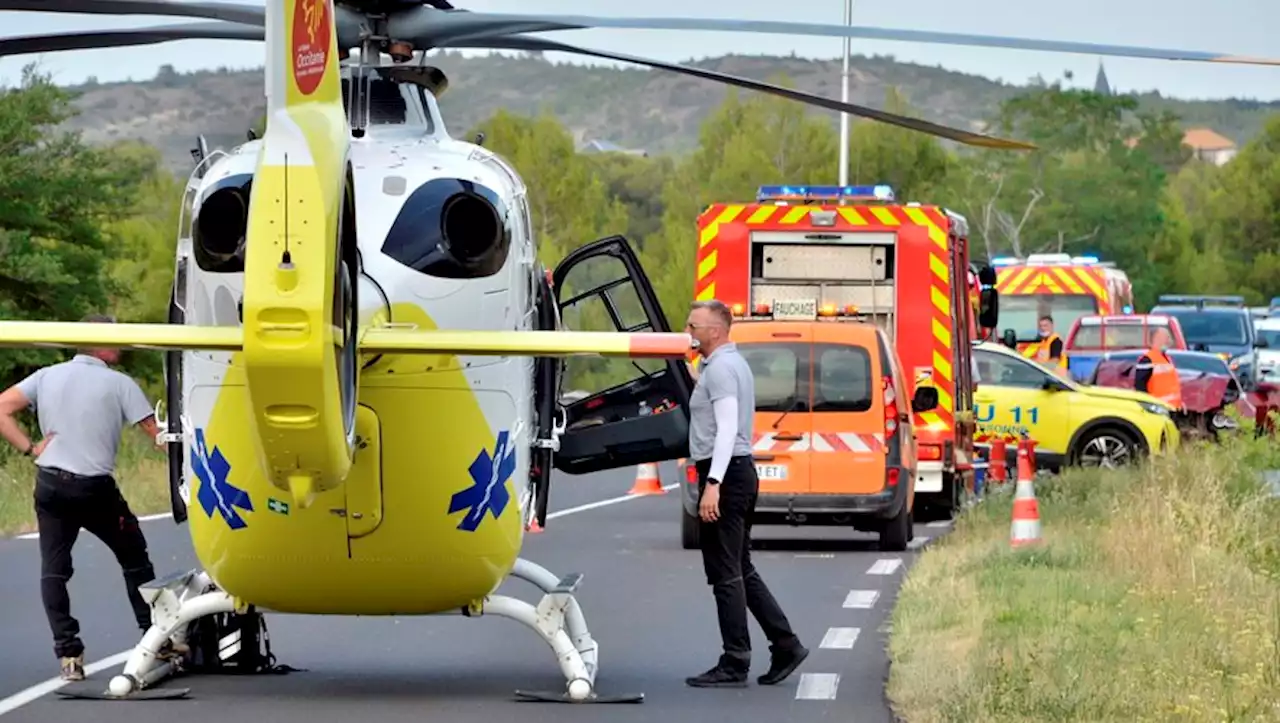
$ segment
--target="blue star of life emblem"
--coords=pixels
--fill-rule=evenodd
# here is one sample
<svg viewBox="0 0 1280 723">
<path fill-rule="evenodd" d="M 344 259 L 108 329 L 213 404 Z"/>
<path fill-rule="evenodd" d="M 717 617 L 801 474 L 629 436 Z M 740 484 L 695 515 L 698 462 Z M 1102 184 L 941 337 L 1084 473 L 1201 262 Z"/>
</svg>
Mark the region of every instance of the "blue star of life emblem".
<svg viewBox="0 0 1280 723">
<path fill-rule="evenodd" d="M 510 495 L 506 488 L 506 482 L 515 470 L 515 450 L 508 446 L 509 431 L 503 430 L 498 433 L 492 456 L 483 448 L 468 469 L 474 484 L 466 489 L 453 495 L 449 509 L 450 515 L 464 509 L 468 512 L 459 523 L 457 529 L 472 532 L 476 530 L 487 513 L 497 520 L 510 502 Z"/>
<path fill-rule="evenodd" d="M 215 511 L 219 512 L 230 528 L 234 530 L 246 527 L 247 523 L 237 509 L 252 512 L 253 506 L 248 493 L 230 483 L 227 478 L 232 467 L 216 445 L 211 455 L 207 449 L 203 429 L 195 429 L 195 444 L 191 452 L 191 462 L 195 475 L 201 482 L 197 498 L 206 515 L 211 519 Z"/>
</svg>

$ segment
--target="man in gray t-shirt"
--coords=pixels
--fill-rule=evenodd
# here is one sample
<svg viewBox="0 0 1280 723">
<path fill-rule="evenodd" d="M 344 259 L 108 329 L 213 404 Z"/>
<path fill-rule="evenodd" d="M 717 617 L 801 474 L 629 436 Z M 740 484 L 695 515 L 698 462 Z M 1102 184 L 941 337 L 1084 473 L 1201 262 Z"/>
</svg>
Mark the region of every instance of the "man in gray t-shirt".
<svg viewBox="0 0 1280 723">
<path fill-rule="evenodd" d="M 118 350 L 84 350 L 71 360 L 40 369 L 0 394 L 0 435 L 21 452 L 35 458 L 37 473 L 34 496 L 42 562 L 41 593 L 54 640 L 54 652 L 61 660 L 63 679 L 82 680 L 84 648 L 77 619 L 71 616 L 67 584 L 73 570 L 71 551 L 82 528 L 89 531 L 110 548 L 121 566 L 137 624 L 144 632 L 151 626 L 151 612 L 137 588 L 155 578 L 143 532 L 114 480 L 117 447 L 124 427 L 138 425 L 155 440 L 159 432 L 152 409 L 140 387 L 130 377 L 109 367 L 120 359 Z M 14 420 L 14 414 L 34 406 L 42 439 L 38 443 L 26 436 Z M 83 321 L 112 323 L 111 317 L 92 315 Z"/>
<path fill-rule="evenodd" d="M 750 515 L 754 512 L 759 486 L 751 453 L 755 407 L 753 373 L 728 337 L 733 317 L 724 303 L 713 301 L 694 303 L 685 328 L 697 343 L 703 360 L 690 401 L 689 452 L 699 476 L 699 537 L 707 583 L 713 587 L 724 651 L 717 665 L 702 674 L 685 679 L 693 687 L 745 687 L 752 657 L 746 612 L 750 609 L 771 643 L 771 668 L 757 679 L 760 684 L 776 684 L 790 675 L 809 654 L 790 627 L 788 620 L 750 560 Z"/>
</svg>

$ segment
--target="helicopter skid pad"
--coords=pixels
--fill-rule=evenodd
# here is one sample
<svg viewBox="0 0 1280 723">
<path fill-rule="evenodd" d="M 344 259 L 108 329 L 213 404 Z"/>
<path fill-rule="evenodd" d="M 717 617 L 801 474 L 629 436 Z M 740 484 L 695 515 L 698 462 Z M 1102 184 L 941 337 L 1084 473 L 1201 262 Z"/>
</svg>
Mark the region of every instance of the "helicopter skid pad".
<svg viewBox="0 0 1280 723">
<path fill-rule="evenodd" d="M 59 695 L 68 699 L 84 699 L 122 701 L 143 700 L 169 700 L 185 698 L 190 694 L 190 688 L 150 688 L 139 690 L 120 696 L 112 694 L 109 690 L 105 690 L 96 682 L 87 682 L 76 685 L 65 686 L 55 691 Z"/>
<path fill-rule="evenodd" d="M 629 703 L 638 704 L 644 701 L 644 693 L 611 695 L 611 696 L 594 694 L 594 692 L 585 699 L 580 701 L 572 699 L 566 692 L 555 693 L 540 691 L 528 691 L 516 690 L 515 695 L 519 702 L 544 702 L 574 704 L 605 703 Z"/>
</svg>

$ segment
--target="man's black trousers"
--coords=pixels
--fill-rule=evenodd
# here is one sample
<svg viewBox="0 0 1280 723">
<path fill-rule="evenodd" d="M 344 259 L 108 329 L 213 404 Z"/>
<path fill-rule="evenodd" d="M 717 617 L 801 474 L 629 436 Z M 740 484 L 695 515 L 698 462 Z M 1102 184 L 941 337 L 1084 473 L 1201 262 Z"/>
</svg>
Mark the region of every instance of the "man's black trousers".
<svg viewBox="0 0 1280 723">
<path fill-rule="evenodd" d="M 84 654 L 79 623 L 71 614 L 67 584 L 73 573 L 72 549 L 82 528 L 99 538 L 113 553 L 122 569 L 129 601 L 139 628 L 144 631 L 151 626 L 151 612 L 138 590 L 139 586 L 156 578 L 138 521 L 111 476 L 84 477 L 57 470 L 41 469 L 37 473 L 34 497 L 42 562 L 41 594 L 54 640 L 54 652 L 59 657 L 72 657 Z"/>
<path fill-rule="evenodd" d="M 707 582 L 713 588 L 724 651 L 721 664 L 741 670 L 749 669 L 751 652 L 747 615 L 748 609 L 761 627 L 771 644 L 771 650 L 790 649 L 799 642 L 780 606 L 755 568 L 750 557 L 750 514 L 755 509 L 759 485 L 752 457 L 744 455 L 732 457 L 719 488 L 719 519 L 714 522 L 700 521 L 699 537 Z M 699 501 L 703 495 L 710 459 L 695 462 L 699 483 Z"/>
</svg>

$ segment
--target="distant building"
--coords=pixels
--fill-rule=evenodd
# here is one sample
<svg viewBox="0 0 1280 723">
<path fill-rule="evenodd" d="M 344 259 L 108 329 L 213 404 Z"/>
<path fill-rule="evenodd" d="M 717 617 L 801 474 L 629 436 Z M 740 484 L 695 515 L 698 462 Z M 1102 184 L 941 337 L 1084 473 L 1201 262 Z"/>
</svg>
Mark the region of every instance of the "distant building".
<svg viewBox="0 0 1280 723">
<path fill-rule="evenodd" d="M 1107 77 L 1102 63 L 1100 62 L 1097 74 L 1095 80 L 1094 92 L 1104 96 L 1108 96 L 1112 95 L 1112 90 Z"/>
<path fill-rule="evenodd" d="M 1186 131 L 1183 138 L 1183 144 L 1189 147 L 1192 151 L 1193 157 L 1220 166 L 1225 164 L 1235 157 L 1238 151 L 1236 143 L 1208 128 L 1191 128 Z"/>
<path fill-rule="evenodd" d="M 594 139 L 585 143 L 579 151 L 583 153 L 619 153 L 644 157 L 648 157 L 648 153 L 643 149 L 630 149 L 622 147 L 611 141 L 600 139 Z"/>
</svg>

